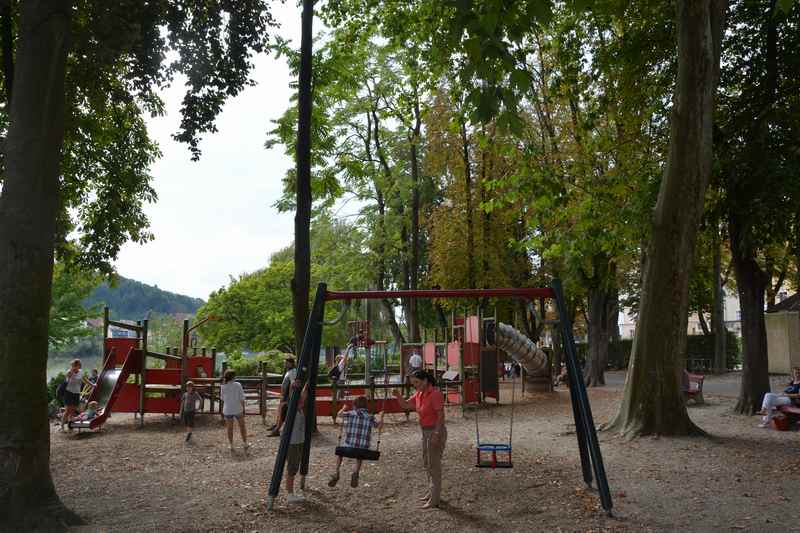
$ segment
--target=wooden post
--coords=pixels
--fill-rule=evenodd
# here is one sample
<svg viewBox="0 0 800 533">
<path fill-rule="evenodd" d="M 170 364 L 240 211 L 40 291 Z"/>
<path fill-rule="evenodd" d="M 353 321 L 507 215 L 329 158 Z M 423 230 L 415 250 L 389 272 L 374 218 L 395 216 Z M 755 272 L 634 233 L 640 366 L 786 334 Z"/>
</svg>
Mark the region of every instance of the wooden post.
<svg viewBox="0 0 800 533">
<path fill-rule="evenodd" d="M 181 371 L 180 375 L 181 387 L 181 394 L 185 393 L 185 390 L 188 373 L 188 365 L 187 354 L 188 340 L 189 320 L 185 319 L 183 322 L 183 329 L 181 347 Z"/>
<path fill-rule="evenodd" d="M 332 400 L 331 406 L 332 410 L 331 415 L 334 425 L 336 424 L 336 416 L 338 412 L 337 403 L 338 391 L 337 393 L 338 385 L 338 380 L 334 380 L 331 382 Z"/>
<path fill-rule="evenodd" d="M 211 370 L 209 378 L 214 378 L 216 373 L 216 362 L 217 352 L 216 348 L 211 348 Z M 209 412 L 214 412 L 214 383 L 212 380 L 210 383 L 210 403 Z"/>
<path fill-rule="evenodd" d="M 107 355 L 105 345 L 106 347 L 106 339 L 108 338 L 109 322 L 109 309 L 106 305 L 104 308 L 103 323 L 103 363 L 105 367 Z"/>
<path fill-rule="evenodd" d="M 201 353 L 202 357 L 206 357 L 207 350 L 206 347 L 202 347 L 201 349 Z"/>
<path fill-rule="evenodd" d="M 259 361 L 259 372 L 261 376 L 260 390 L 259 405 L 259 411 L 262 418 L 262 424 L 266 425 L 267 405 L 266 399 L 267 397 L 267 373 L 266 366 L 263 361 Z"/>
<path fill-rule="evenodd" d="M 140 383 L 139 413 L 140 415 L 140 426 L 143 426 L 144 421 L 146 388 L 146 374 L 147 356 L 148 348 L 147 344 L 148 332 L 148 320 L 144 320 L 141 325 L 142 326 L 141 335 L 141 360 Z"/>
<path fill-rule="evenodd" d="M 222 414 L 223 411 L 221 393 L 221 380 L 220 382 L 220 392 L 218 405 L 219 405 L 218 409 L 221 417 L 224 421 L 224 418 Z M 221 379 L 224 378 L 225 373 L 227 369 L 227 361 L 223 361 L 222 364 L 221 368 L 221 372 L 222 374 Z"/>
</svg>

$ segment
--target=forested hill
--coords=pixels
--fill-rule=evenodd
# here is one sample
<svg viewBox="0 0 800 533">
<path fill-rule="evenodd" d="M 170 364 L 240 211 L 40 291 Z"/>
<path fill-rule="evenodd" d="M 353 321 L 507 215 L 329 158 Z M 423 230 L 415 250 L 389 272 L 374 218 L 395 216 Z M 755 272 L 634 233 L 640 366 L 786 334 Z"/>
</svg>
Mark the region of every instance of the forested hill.
<svg viewBox="0 0 800 533">
<path fill-rule="evenodd" d="M 204 300 L 162 290 L 155 286 L 149 285 L 119 276 L 116 286 L 112 288 L 106 281 L 96 288 L 90 295 L 84 303 L 88 305 L 99 304 L 106 305 L 110 308 L 112 316 L 121 319 L 142 319 L 148 311 L 166 314 L 184 313 L 193 314 L 204 304 Z"/>
</svg>

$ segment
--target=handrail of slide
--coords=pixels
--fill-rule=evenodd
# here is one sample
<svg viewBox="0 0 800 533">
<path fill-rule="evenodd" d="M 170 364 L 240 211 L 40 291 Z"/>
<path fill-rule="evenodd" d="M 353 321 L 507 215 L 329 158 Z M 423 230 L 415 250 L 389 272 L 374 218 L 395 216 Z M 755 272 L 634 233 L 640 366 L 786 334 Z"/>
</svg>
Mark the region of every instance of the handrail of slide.
<svg viewBox="0 0 800 533">
<path fill-rule="evenodd" d="M 102 407 L 102 413 L 93 419 L 86 422 L 70 423 L 70 427 L 74 428 L 89 429 L 95 429 L 104 423 L 110 415 L 122 385 L 126 382 L 130 373 L 130 369 L 134 362 L 135 358 L 133 354 L 136 349 L 132 346 L 128 352 L 122 366 L 117 370 L 114 359 L 111 356 L 113 349 L 106 361 L 103 371 L 98 377 L 98 383 L 90 396 L 89 401 L 96 400 L 100 395 L 102 389 L 105 384 L 108 373 L 118 371 L 118 373 L 114 381 L 110 392 L 105 403 Z"/>
</svg>

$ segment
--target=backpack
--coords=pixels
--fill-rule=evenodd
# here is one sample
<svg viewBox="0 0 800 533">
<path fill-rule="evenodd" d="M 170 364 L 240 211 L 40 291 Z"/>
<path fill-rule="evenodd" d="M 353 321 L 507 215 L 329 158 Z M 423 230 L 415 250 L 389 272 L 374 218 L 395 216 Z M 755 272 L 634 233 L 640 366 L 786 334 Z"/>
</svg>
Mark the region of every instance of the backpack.
<svg viewBox="0 0 800 533">
<path fill-rule="evenodd" d="M 328 377 L 333 381 L 338 381 L 338 380 L 340 376 L 340 370 L 337 364 L 328 372 Z"/>
<path fill-rule="evenodd" d="M 55 394 L 57 400 L 62 404 L 64 403 L 66 389 L 67 385 L 67 381 L 65 380 L 60 383 L 56 389 Z"/>
</svg>

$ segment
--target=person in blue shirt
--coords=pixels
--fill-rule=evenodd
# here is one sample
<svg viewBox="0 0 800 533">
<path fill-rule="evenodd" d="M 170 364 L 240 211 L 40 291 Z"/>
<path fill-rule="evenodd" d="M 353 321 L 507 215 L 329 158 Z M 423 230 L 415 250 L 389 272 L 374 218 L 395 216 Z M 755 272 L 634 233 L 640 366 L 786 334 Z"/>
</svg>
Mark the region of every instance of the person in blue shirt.
<svg viewBox="0 0 800 533">
<path fill-rule="evenodd" d="M 761 414 L 764 414 L 760 427 L 768 427 L 773 417 L 778 406 L 789 405 L 800 405 L 800 366 L 793 368 L 793 379 L 784 390 L 782 394 L 769 393 L 765 394 L 763 401 Z"/>
</svg>

